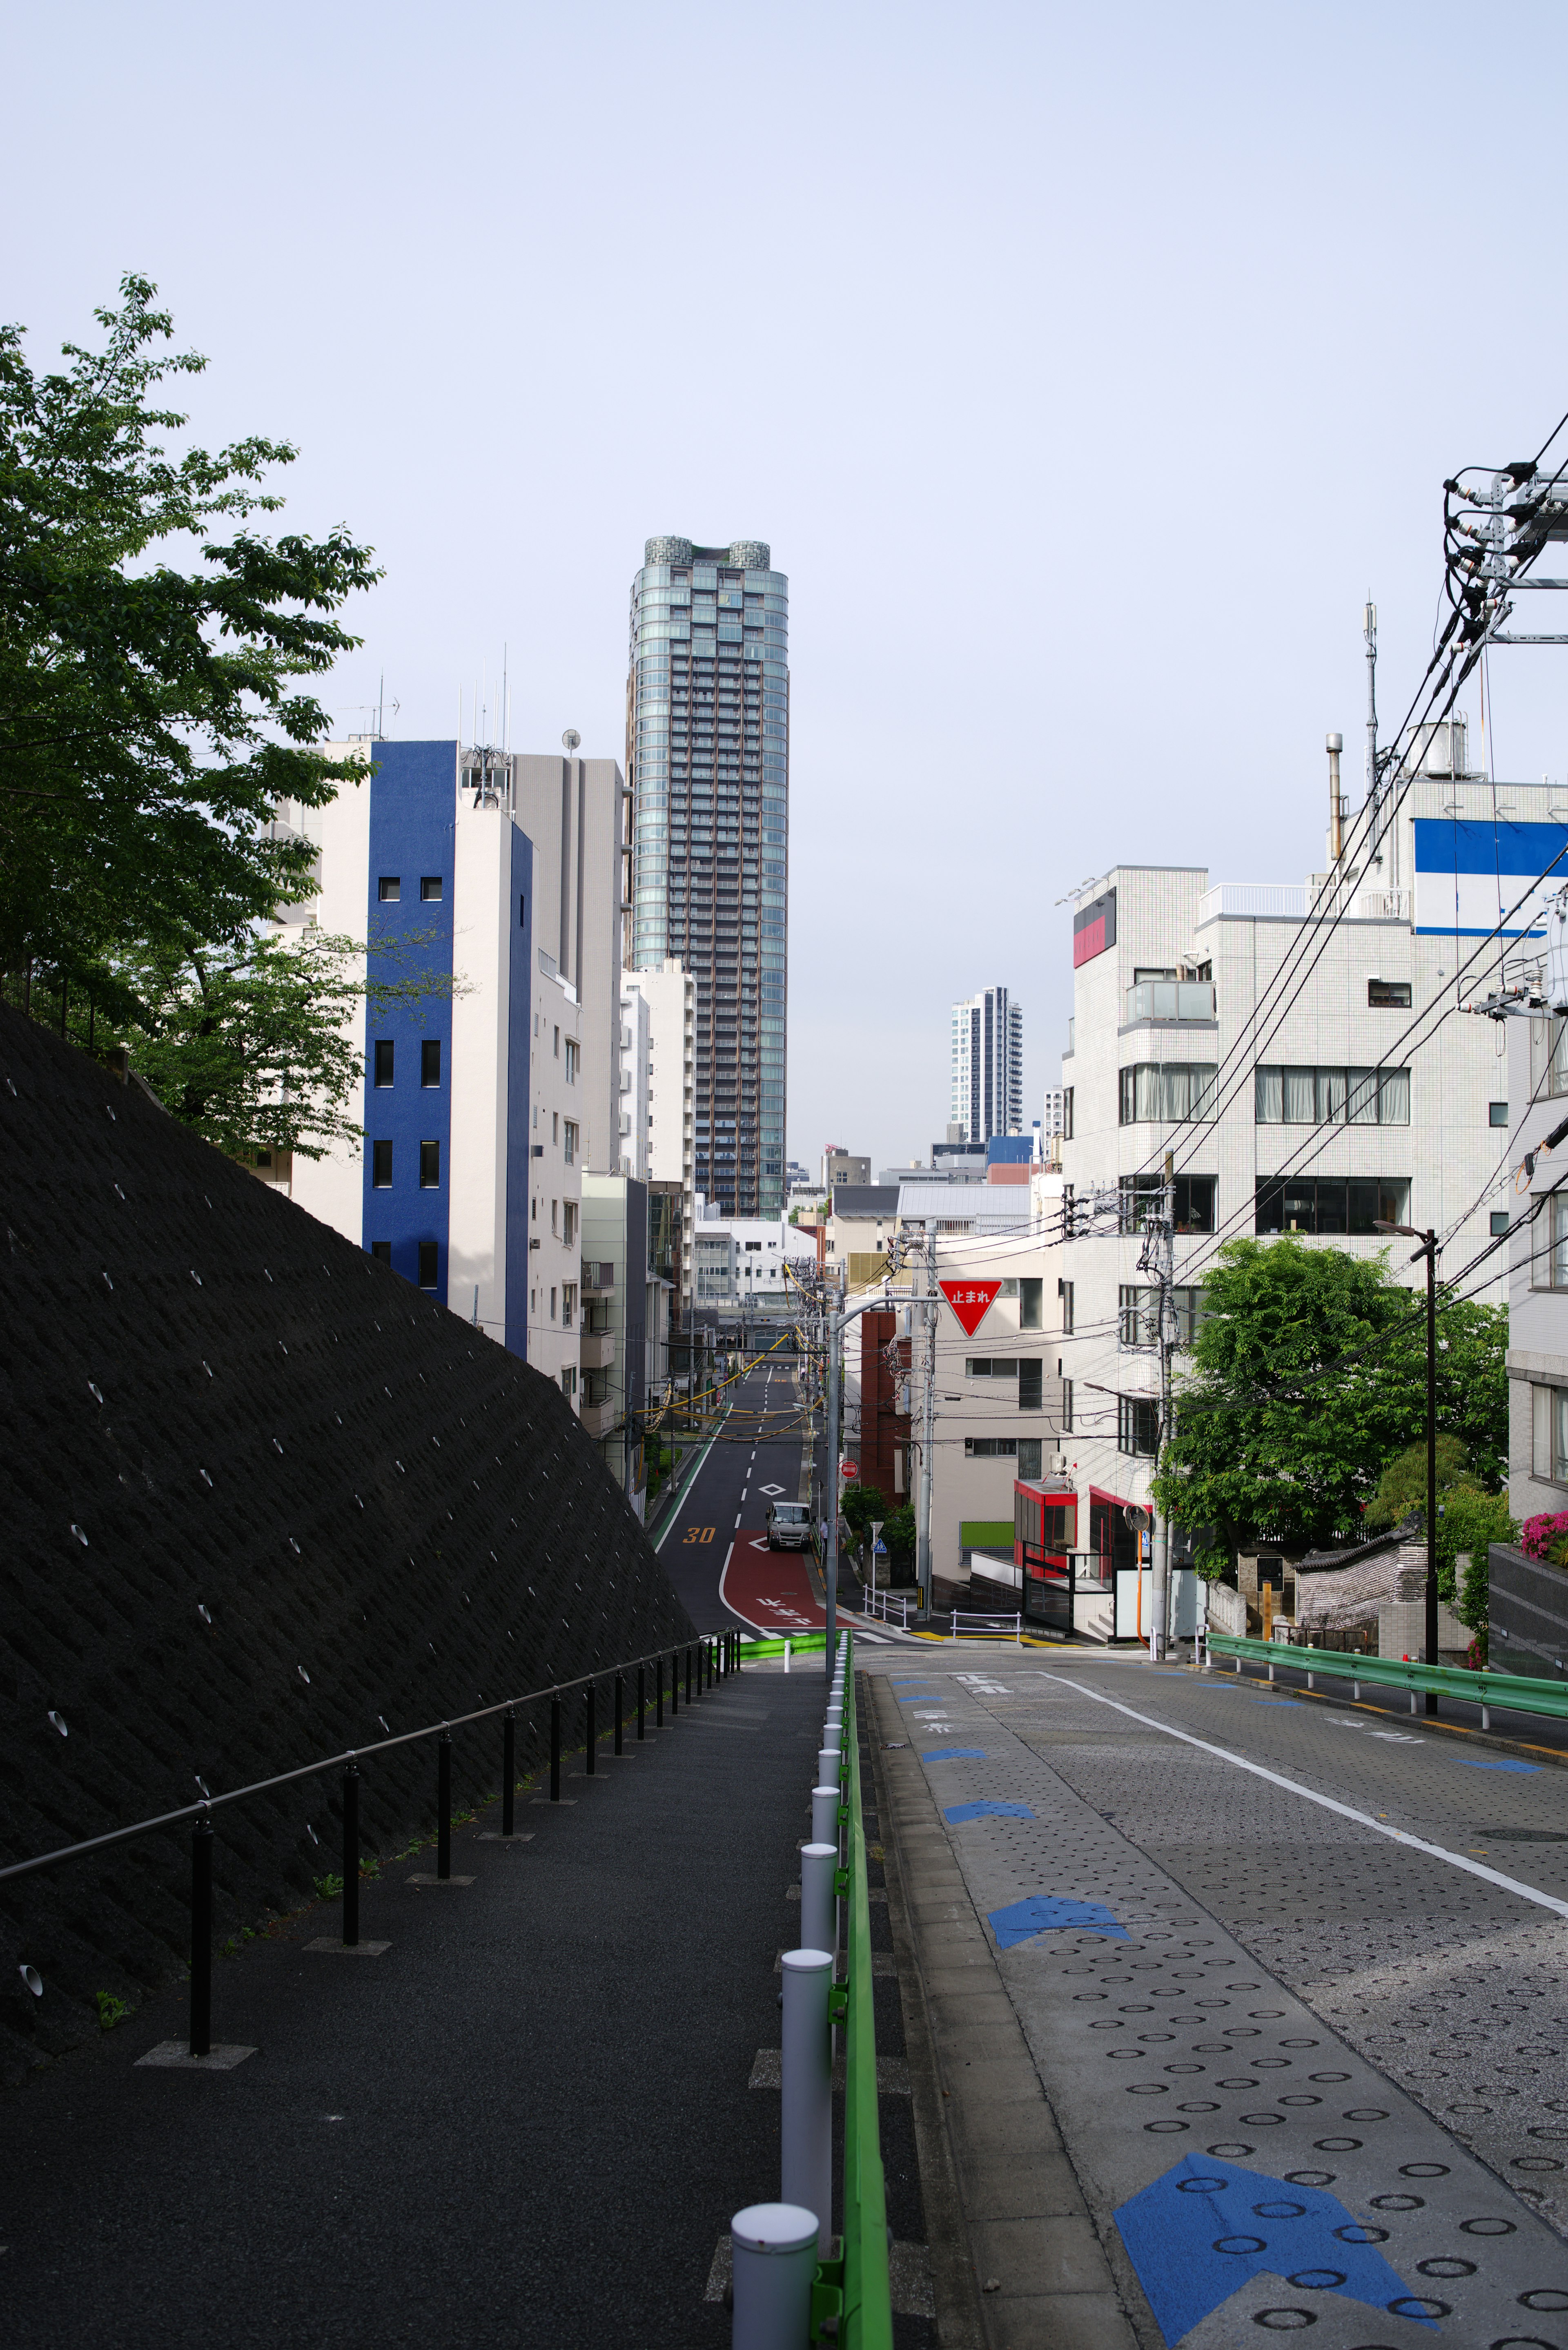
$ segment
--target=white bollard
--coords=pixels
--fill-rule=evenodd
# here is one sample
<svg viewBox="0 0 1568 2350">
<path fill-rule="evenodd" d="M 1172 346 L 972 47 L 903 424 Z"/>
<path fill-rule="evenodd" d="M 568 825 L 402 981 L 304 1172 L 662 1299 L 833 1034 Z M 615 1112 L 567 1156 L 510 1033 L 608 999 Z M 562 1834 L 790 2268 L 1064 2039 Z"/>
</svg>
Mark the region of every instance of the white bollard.
<svg viewBox="0 0 1568 2350">
<path fill-rule="evenodd" d="M 790 1671 L 792 1645 L 791 1641 L 786 1638 L 784 1644 L 784 1669 L 786 1674 Z M 771 2207 L 752 2207 L 759 2210 Z"/>
<path fill-rule="evenodd" d="M 835 1745 L 825 1745 L 819 1749 L 817 1757 L 818 1766 L 816 1776 L 819 1784 L 831 1781 L 836 1783 L 840 1779 L 843 1757 L 841 1747 Z"/>
<path fill-rule="evenodd" d="M 837 1841 L 823 1841 L 805 1845 L 801 1853 L 802 1936 L 804 1947 L 835 1951 L 837 1947 L 837 1901 L 836 1877 L 838 1862 Z"/>
<path fill-rule="evenodd" d="M 816 2215 L 803 2207 L 782 2203 L 753 2205 L 734 2214 L 732 2222 L 732 2350 L 801 2350 L 809 2334 L 811 2291 L 819 2253 Z"/>
<path fill-rule="evenodd" d="M 820 2255 L 827 2257 L 831 2231 L 832 2122 L 832 2040 L 828 2009 L 834 1960 L 826 1949 L 805 1948 L 783 1954 L 781 2199 L 817 2213 Z"/>
<path fill-rule="evenodd" d="M 836 1856 L 838 1847 L 840 1790 L 836 1783 L 831 1785 L 819 1785 L 814 1788 L 812 1801 L 812 1842 L 831 1844 Z"/>
</svg>

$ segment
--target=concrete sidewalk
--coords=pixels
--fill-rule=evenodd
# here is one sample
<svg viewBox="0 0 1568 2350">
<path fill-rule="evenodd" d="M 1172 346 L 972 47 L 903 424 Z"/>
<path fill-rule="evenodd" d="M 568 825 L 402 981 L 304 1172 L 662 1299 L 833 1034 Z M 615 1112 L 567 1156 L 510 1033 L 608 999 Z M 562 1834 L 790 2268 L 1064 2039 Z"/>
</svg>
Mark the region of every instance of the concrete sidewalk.
<svg viewBox="0 0 1568 2350">
<path fill-rule="evenodd" d="M 157 1998 L 94 2048 L 44 2070 L 5 2100 L 0 2201 L 0 2337 L 14 2350 L 99 2341 L 130 2350 L 212 2350 L 269 2343 L 588 2348 L 615 2341 L 691 2350 L 729 2342 L 728 2313 L 705 2296 L 718 2243 L 735 2209 L 778 2195 L 778 2098 L 748 2088 L 758 2050 L 779 2043 L 775 1953 L 797 1939 L 799 1907 L 791 1905 L 824 1694 L 819 1674 L 749 1669 L 615 1761 L 605 1749 L 591 1780 L 575 1757 L 560 1807 L 518 1798 L 516 1843 L 493 1841 L 499 1808 L 453 1834 L 452 1885 L 414 1885 L 435 1867 L 424 1851 L 363 1888 L 361 1934 L 390 1945 L 374 1958 L 308 1948 L 340 1930 L 337 1905 L 321 1905 L 214 1967 L 214 2039 L 256 2051 L 226 2073 L 151 2068 L 135 2060 L 186 2029 L 182 1992 Z M 918 2228 L 918 2194 L 904 2187 L 899 2221 Z"/>
</svg>

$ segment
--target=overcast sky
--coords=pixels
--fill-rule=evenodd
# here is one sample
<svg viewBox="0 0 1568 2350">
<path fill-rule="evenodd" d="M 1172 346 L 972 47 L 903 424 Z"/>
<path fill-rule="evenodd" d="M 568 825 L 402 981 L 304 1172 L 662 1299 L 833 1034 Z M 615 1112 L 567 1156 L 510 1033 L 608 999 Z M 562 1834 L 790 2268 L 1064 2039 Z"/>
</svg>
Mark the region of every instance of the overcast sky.
<svg viewBox="0 0 1568 2350">
<path fill-rule="evenodd" d="M 950 1001 L 1000 981 L 1024 1004 L 1029 1118 L 1058 1071 L 1071 996 L 1069 887 L 1120 860 L 1208 865 L 1217 879 L 1298 879 L 1323 860 L 1325 727 L 1343 727 L 1358 805 L 1364 596 L 1379 602 L 1384 710 L 1402 709 L 1426 665 L 1439 588 L 1440 481 L 1459 466 L 1532 454 L 1568 406 L 1560 131 L 1551 105 L 1568 62 L 1559 6 L 88 6 L 60 1 L 8 17 L 3 303 L 41 366 L 132 267 L 149 273 L 211 369 L 189 392 L 203 436 L 265 431 L 297 442 L 286 523 L 317 532 L 341 520 L 375 546 L 388 577 L 350 619 L 366 641 L 327 693 L 345 732 L 363 726 L 384 671 L 390 733 L 451 735 L 461 692 L 511 655 L 514 744 L 548 750 L 574 725 L 590 754 L 623 756 L 628 589 L 648 534 L 763 537 L 791 581 L 793 693 L 789 1148 L 810 1161 L 830 1138 L 884 1162 L 927 1151 L 945 1125 Z M 1499 773 L 1564 775 L 1563 652 L 1509 652 L 1493 662 Z"/>
</svg>

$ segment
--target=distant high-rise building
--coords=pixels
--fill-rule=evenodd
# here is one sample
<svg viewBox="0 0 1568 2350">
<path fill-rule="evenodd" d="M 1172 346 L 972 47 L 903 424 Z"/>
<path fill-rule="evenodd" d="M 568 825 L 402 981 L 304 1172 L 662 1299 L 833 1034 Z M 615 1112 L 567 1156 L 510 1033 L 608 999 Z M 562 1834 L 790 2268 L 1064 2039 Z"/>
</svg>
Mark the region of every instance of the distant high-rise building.
<svg viewBox="0 0 1568 2350">
<path fill-rule="evenodd" d="M 626 958 L 632 970 L 661 970 L 667 957 L 680 957 L 695 982 L 695 1058 L 692 1110 L 695 1186 L 726 1216 L 778 1216 L 784 1196 L 788 746 L 787 577 L 772 570 L 769 546 L 746 540 L 714 548 L 673 536 L 650 538 L 631 591 L 627 769 L 633 800 L 632 910 Z"/>
<path fill-rule="evenodd" d="M 984 1144 L 994 1134 L 1015 1135 L 1023 1131 L 1023 1013 L 1004 986 L 988 988 L 951 1008 L 950 1139 Z"/>
</svg>

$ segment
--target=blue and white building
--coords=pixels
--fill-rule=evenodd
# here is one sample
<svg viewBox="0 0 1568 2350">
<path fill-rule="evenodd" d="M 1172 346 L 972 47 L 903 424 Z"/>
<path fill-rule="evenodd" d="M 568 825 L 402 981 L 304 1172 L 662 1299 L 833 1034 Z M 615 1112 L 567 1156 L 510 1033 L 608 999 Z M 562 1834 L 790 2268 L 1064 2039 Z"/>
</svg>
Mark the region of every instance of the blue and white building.
<svg viewBox="0 0 1568 2350">
<path fill-rule="evenodd" d="M 358 942 L 370 981 L 430 973 L 442 983 L 422 1002 L 381 1008 L 368 1001 L 354 1040 L 364 1053 L 363 1149 L 340 1145 L 317 1161 L 297 1156 L 269 1171 L 295 1201 L 576 1394 L 580 1181 L 589 1118 L 572 1114 L 578 1088 L 586 1097 L 589 1059 L 576 985 L 560 973 L 556 953 L 535 942 L 535 847 L 518 819 L 516 762 L 450 741 L 360 743 L 340 747 L 375 769 L 320 810 L 283 804 L 277 821 L 316 844 L 318 895 L 279 914 L 281 923 L 311 922 Z M 607 1127 L 615 1049 L 612 1034 L 598 1053 Z M 618 905 L 618 866 L 607 881 Z"/>
</svg>

